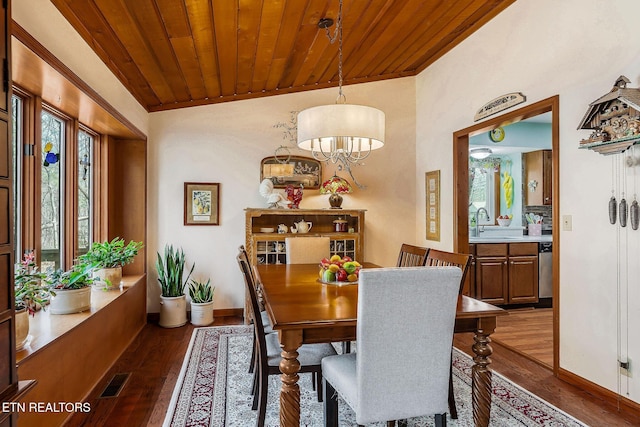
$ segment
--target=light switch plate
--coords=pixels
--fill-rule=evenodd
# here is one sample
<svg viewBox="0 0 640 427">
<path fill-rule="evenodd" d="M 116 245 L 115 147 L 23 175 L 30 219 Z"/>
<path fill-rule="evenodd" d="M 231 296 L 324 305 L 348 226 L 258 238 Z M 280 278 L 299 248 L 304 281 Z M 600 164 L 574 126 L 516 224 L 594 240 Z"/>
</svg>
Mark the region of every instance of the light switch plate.
<svg viewBox="0 0 640 427">
<path fill-rule="evenodd" d="M 572 215 L 563 215 L 562 218 L 562 230 L 565 231 L 572 231 Z"/>
</svg>

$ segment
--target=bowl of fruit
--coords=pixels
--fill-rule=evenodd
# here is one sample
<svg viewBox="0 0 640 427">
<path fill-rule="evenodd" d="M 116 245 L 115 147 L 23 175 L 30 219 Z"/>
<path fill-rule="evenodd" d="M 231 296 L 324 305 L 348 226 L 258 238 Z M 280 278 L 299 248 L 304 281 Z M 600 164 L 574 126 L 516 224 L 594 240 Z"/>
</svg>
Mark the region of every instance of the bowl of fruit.
<svg viewBox="0 0 640 427">
<path fill-rule="evenodd" d="M 358 282 L 359 274 L 361 267 L 360 263 L 347 256 L 334 255 L 330 258 L 324 258 L 320 261 L 319 282 L 327 284 L 342 285 L 351 284 L 355 284 Z"/>
<path fill-rule="evenodd" d="M 511 223 L 512 219 L 512 215 L 500 215 L 502 216 L 498 216 L 497 221 L 500 227 L 508 227 Z"/>
</svg>

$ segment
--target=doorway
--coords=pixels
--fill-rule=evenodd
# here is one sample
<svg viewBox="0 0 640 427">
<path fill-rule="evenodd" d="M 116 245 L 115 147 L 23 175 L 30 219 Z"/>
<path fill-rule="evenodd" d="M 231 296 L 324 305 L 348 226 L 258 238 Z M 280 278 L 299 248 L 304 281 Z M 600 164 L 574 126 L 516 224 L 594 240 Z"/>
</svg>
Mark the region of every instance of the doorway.
<svg viewBox="0 0 640 427">
<path fill-rule="evenodd" d="M 553 194 L 552 215 L 552 241 L 554 250 L 552 256 L 552 277 L 553 347 L 553 373 L 557 377 L 559 368 L 559 228 L 560 224 L 559 211 L 560 200 L 559 187 L 559 97 L 557 95 L 530 105 L 487 120 L 483 122 L 458 131 L 453 134 L 454 204 L 454 220 L 453 224 L 454 242 L 454 251 L 469 253 L 469 204 L 469 138 L 476 135 L 480 134 L 546 113 L 551 113 L 552 163 L 552 190 Z"/>
</svg>

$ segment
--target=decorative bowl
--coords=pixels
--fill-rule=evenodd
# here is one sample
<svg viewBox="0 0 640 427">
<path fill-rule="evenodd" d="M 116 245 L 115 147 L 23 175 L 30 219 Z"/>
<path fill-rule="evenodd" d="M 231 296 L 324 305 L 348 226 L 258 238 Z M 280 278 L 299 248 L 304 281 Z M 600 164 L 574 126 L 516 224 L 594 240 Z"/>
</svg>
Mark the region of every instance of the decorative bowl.
<svg viewBox="0 0 640 427">
<path fill-rule="evenodd" d="M 513 219 L 509 218 L 504 219 L 498 218 L 497 221 L 500 227 L 507 227 L 511 224 L 512 220 Z"/>
</svg>

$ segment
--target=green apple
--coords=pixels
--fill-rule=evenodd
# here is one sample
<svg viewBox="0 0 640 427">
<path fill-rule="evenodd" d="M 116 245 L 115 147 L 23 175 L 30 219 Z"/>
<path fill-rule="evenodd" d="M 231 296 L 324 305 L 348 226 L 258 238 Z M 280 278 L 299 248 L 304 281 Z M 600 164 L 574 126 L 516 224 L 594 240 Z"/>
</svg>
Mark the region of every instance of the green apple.
<svg viewBox="0 0 640 427">
<path fill-rule="evenodd" d="M 351 261 L 350 261 L 343 263 L 343 269 L 348 273 L 346 274 L 351 274 L 355 272 L 357 267 L 356 264 Z"/>
<path fill-rule="evenodd" d="M 325 270 L 323 276 L 323 281 L 328 282 L 332 282 L 336 280 L 336 274 L 333 272 L 329 270 Z"/>
</svg>

